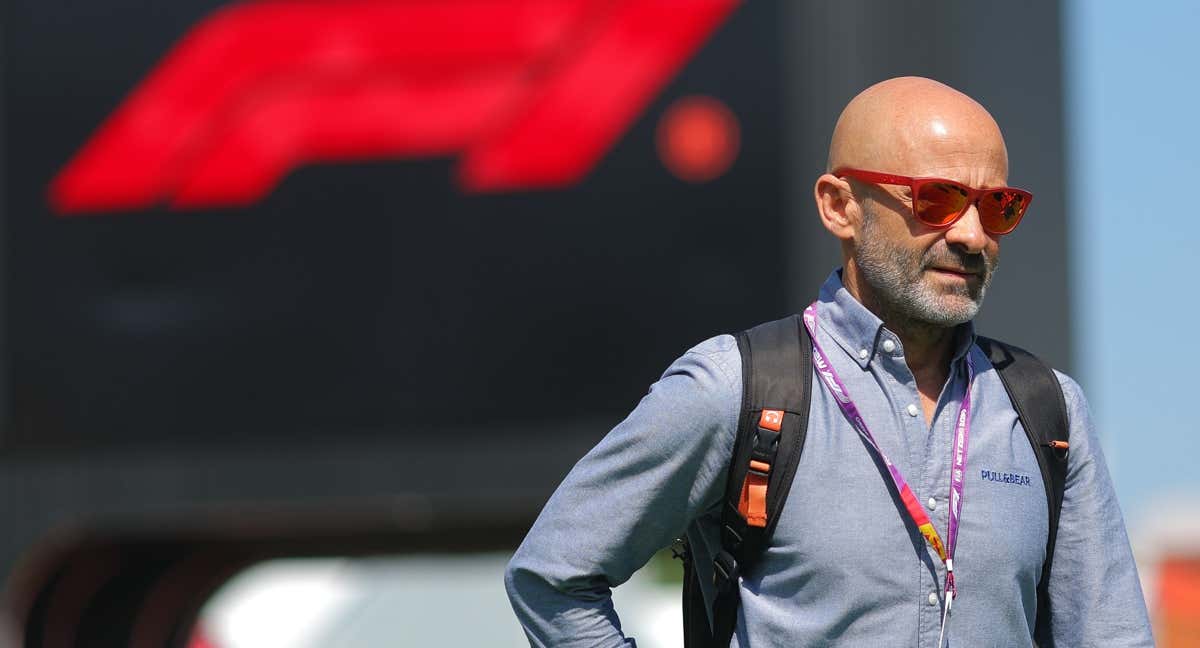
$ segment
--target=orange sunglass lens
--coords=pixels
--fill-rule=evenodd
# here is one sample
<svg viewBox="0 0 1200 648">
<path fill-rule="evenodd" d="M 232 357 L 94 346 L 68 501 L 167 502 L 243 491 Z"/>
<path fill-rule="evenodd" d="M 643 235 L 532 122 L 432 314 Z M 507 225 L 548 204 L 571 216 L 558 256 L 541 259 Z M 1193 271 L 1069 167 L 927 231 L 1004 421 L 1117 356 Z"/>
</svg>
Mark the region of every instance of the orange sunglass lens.
<svg viewBox="0 0 1200 648">
<path fill-rule="evenodd" d="M 951 222 L 964 211 L 969 195 L 968 190 L 964 187 L 951 183 L 941 182 L 932 182 L 920 185 L 914 200 L 914 212 L 917 218 L 923 222 L 933 226 L 943 226 Z"/>
<path fill-rule="evenodd" d="M 1028 198 L 1022 193 L 1011 190 L 998 190 L 985 192 L 980 198 L 978 204 L 982 226 L 989 231 L 995 233 L 1007 233 L 1016 227 L 1028 205 Z"/>
</svg>

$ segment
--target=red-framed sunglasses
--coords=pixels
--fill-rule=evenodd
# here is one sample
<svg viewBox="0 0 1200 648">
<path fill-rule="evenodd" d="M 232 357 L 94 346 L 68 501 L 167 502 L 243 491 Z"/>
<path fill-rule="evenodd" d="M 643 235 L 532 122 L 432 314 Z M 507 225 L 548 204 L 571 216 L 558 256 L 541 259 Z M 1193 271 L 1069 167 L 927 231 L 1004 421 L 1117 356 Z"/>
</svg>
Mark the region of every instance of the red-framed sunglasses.
<svg viewBox="0 0 1200 648">
<path fill-rule="evenodd" d="M 1009 187 L 975 189 L 949 179 L 922 177 L 913 177 L 842 167 L 832 173 L 836 176 L 847 176 L 871 183 L 908 186 L 911 190 L 913 215 L 919 222 L 934 228 L 946 228 L 957 222 L 972 204 L 977 206 L 983 229 L 993 235 L 1009 234 L 1019 224 L 1032 199 L 1032 194 L 1025 190 Z"/>
</svg>

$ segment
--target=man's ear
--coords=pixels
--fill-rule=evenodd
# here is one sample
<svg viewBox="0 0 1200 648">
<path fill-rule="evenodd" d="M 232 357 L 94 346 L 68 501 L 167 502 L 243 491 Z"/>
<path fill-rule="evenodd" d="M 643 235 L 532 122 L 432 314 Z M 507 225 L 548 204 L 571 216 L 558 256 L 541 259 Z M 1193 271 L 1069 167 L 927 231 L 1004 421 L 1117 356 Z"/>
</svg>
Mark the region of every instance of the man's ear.
<svg viewBox="0 0 1200 648">
<path fill-rule="evenodd" d="M 849 241 L 853 239 L 855 234 L 854 229 L 860 207 L 853 195 L 848 181 L 828 173 L 822 175 L 817 179 L 814 189 L 814 195 L 818 212 L 824 227 L 840 240 Z"/>
</svg>

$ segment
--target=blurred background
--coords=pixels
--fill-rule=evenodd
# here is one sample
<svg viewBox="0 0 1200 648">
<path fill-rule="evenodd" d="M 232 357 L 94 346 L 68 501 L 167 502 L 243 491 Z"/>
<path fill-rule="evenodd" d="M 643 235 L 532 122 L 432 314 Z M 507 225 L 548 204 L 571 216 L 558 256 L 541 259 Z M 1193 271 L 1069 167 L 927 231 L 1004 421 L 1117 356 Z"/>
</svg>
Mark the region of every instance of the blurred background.
<svg viewBox="0 0 1200 648">
<path fill-rule="evenodd" d="M 1200 355 L 1186 328 L 1200 317 L 1189 249 L 1200 237 L 1197 203 L 1186 191 L 1200 174 L 1195 71 L 1199 9 L 1191 2 L 787 2 L 783 0 L 178 0 L 174 2 L 7 0 L 3 6 L 0 316 L 0 574 L 4 574 L 0 645 L 43 647 L 283 648 L 526 645 L 502 591 L 502 568 L 551 491 L 573 463 L 631 408 L 672 359 L 700 340 L 802 309 L 839 258 L 812 211 L 811 190 L 840 107 L 870 83 L 911 73 L 947 82 L 983 102 L 1007 134 L 1013 183 L 1038 196 L 1020 229 L 1004 240 L 1004 261 L 979 320 L 979 330 L 1030 349 L 1080 380 L 1088 394 L 1122 503 L 1160 646 L 1200 646 L 1200 426 L 1185 412 Z M 679 566 L 664 553 L 615 593 L 627 630 L 645 647 L 680 646 Z"/>
</svg>

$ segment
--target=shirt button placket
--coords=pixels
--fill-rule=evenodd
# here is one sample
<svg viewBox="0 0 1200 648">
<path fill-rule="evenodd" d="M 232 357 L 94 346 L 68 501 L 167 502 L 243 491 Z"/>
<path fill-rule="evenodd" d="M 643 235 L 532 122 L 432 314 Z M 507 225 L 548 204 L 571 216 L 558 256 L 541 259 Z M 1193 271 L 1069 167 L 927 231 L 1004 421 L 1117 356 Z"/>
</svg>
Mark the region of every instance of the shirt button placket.
<svg viewBox="0 0 1200 648">
<path fill-rule="evenodd" d="M 922 575 L 923 600 L 918 625 L 918 645 L 924 648 L 933 646 L 936 642 L 940 628 L 941 614 L 941 600 L 939 596 L 940 589 L 926 573 Z"/>
</svg>

